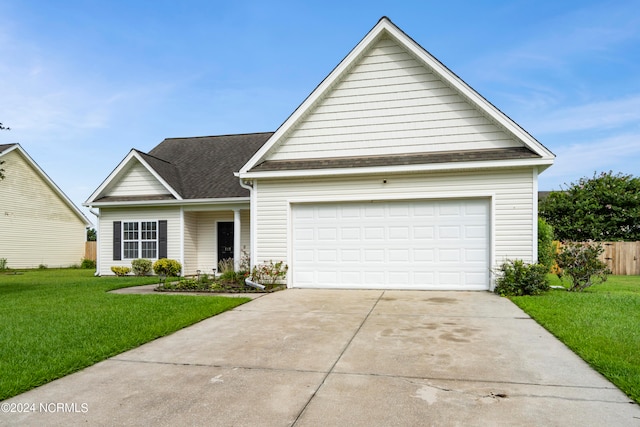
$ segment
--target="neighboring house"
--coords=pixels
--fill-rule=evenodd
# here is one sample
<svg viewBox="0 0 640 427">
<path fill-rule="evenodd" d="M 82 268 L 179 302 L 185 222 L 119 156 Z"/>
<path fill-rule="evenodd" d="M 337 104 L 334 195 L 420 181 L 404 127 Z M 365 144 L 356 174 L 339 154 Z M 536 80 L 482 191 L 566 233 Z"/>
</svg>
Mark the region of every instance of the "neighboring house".
<svg viewBox="0 0 640 427">
<path fill-rule="evenodd" d="M 85 203 L 100 210 L 99 231 L 99 274 L 109 274 L 111 265 L 129 265 L 132 258 L 172 257 L 184 263 L 184 273 L 211 272 L 219 259 L 233 257 L 237 264 L 243 250 L 250 254 L 252 264 L 282 260 L 289 266 L 288 287 L 309 287 L 485 290 L 492 288 L 492 268 L 506 259 L 520 258 L 531 263 L 537 257 L 537 175 L 554 163 L 553 154 L 384 17 L 331 73 L 330 73 L 275 133 L 168 139 L 146 154 L 133 150 Z"/>
<path fill-rule="evenodd" d="M 0 258 L 5 258 L 9 268 L 34 268 L 44 265 L 51 267 L 66 267 L 80 264 L 85 252 L 86 228 L 92 225 L 86 217 L 55 184 L 19 144 L 0 144 L 0 161 L 6 162 L 0 167 L 4 169 L 5 179 L 0 180 Z"/>
</svg>

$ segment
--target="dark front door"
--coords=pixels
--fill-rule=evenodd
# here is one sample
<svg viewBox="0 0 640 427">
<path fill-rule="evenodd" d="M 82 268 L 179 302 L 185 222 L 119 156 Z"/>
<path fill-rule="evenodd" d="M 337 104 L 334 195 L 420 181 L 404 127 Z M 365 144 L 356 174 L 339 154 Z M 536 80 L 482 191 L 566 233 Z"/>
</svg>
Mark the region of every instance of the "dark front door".
<svg viewBox="0 0 640 427">
<path fill-rule="evenodd" d="M 217 244 L 218 262 L 225 259 L 233 259 L 234 255 L 234 222 L 217 222 Z"/>
</svg>

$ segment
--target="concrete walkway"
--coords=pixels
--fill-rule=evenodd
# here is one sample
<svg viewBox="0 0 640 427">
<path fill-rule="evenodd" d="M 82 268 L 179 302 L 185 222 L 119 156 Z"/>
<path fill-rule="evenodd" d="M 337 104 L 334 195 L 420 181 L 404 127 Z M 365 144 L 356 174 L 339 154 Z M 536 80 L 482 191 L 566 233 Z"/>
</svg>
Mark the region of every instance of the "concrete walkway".
<svg viewBox="0 0 640 427">
<path fill-rule="evenodd" d="M 0 413 L 0 425 L 41 426 L 97 425 L 307 426 L 640 426 L 640 408 L 508 300 L 486 292 L 356 291 L 288 290 L 261 297 L 232 310 L 1 403 L 6 404 L 36 404 L 33 413 Z"/>
</svg>

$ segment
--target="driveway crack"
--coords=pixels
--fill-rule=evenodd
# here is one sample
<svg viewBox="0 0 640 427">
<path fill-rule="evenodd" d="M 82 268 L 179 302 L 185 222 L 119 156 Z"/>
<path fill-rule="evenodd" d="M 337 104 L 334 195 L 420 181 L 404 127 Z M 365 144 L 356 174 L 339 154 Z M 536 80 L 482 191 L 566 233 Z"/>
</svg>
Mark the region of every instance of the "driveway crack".
<svg viewBox="0 0 640 427">
<path fill-rule="evenodd" d="M 360 331 L 381 299 L 385 295 L 386 291 L 382 291 L 382 292 L 376 300 L 352 336 L 345 345 L 340 353 L 330 368 L 326 373 L 318 386 L 313 392 L 291 425 L 295 426 L 301 417 L 304 413 L 311 402 L 315 397 L 318 391 L 322 388 L 326 381 L 329 375 L 334 371 L 335 367 Z"/>
</svg>

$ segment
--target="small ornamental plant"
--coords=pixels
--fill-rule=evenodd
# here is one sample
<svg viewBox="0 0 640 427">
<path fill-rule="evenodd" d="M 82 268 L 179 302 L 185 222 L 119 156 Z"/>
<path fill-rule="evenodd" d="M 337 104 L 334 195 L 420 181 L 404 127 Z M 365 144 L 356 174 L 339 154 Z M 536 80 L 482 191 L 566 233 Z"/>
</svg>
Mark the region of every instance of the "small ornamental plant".
<svg viewBox="0 0 640 427">
<path fill-rule="evenodd" d="M 251 273 L 251 277 L 252 281 L 269 286 L 273 286 L 281 283 L 286 276 L 289 267 L 282 261 L 277 262 L 269 261 L 269 263 L 264 263 L 254 267 Z"/>
<path fill-rule="evenodd" d="M 153 264 L 153 268 L 154 272 L 159 275 L 178 277 L 182 269 L 182 265 L 177 260 L 171 259 L 163 258 L 158 260 Z"/>
<path fill-rule="evenodd" d="M 136 276 L 144 276 L 150 273 L 152 269 L 152 261 L 147 259 L 135 259 L 131 261 L 132 266 L 132 270 Z"/>
<path fill-rule="evenodd" d="M 115 275 L 120 277 L 122 276 L 126 276 L 131 270 L 131 268 L 123 266 L 113 266 L 112 265 L 111 270 Z"/>
<path fill-rule="evenodd" d="M 585 243 L 569 242 L 563 246 L 562 250 L 556 257 L 557 264 L 563 270 L 563 276 L 571 278 L 571 285 L 568 291 L 575 291 L 579 292 L 593 285 L 601 283 L 607 280 L 608 274 L 611 273 L 608 267 L 599 257 L 605 251 L 600 243 Z"/>
</svg>

